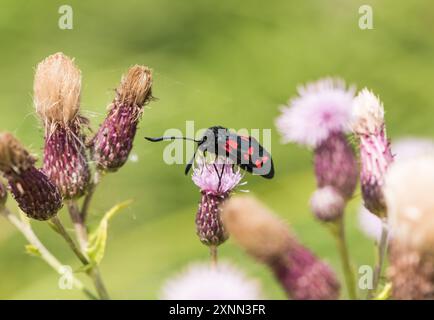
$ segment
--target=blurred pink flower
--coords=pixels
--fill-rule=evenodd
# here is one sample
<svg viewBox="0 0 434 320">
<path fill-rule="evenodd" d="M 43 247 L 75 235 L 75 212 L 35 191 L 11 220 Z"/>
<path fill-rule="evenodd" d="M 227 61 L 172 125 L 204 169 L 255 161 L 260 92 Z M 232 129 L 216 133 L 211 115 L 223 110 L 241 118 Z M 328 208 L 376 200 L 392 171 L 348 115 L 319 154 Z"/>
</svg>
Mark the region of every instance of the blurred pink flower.
<svg viewBox="0 0 434 320">
<path fill-rule="evenodd" d="M 196 263 L 189 265 L 185 271 L 174 277 L 166 282 L 162 289 L 161 298 L 165 300 L 256 300 L 262 298 L 260 286 L 258 282 L 248 278 L 238 269 L 231 264 L 222 262 L 215 266 L 205 263 Z"/>
<path fill-rule="evenodd" d="M 284 142 L 292 142 L 313 147 L 317 146 L 326 139 L 331 133 L 348 131 L 351 118 L 351 109 L 352 101 L 355 92 L 353 88 L 346 88 L 345 82 L 341 79 L 325 78 L 298 88 L 298 96 L 290 100 L 289 107 L 285 106 L 281 108 L 281 114 L 276 120 L 276 125 L 281 134 Z"/>
</svg>

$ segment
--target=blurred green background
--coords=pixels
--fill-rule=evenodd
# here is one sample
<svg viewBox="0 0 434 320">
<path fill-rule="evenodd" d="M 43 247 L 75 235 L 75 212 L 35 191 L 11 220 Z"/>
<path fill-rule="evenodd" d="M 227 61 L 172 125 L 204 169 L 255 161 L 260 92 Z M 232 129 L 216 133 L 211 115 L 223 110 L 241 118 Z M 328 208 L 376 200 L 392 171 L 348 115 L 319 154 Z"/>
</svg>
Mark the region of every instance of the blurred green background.
<svg viewBox="0 0 434 320">
<path fill-rule="evenodd" d="M 197 129 L 218 124 L 234 128 L 273 128 L 272 149 L 277 175 L 272 181 L 246 175 L 247 188 L 290 223 L 301 240 L 340 272 L 340 266 L 333 239 L 308 211 L 308 200 L 315 186 L 310 151 L 291 145 L 281 145 L 274 124 L 279 106 L 295 93 L 296 85 L 328 75 L 340 76 L 360 87 L 368 86 L 380 95 L 385 104 L 389 135 L 393 138 L 406 135 L 434 136 L 432 125 L 434 94 L 432 86 L 434 62 L 434 6 L 431 0 L 400 1 L 384 0 L 273 1 L 213 1 L 126 0 L 114 2 L 100 1 L 50 1 L 0 0 L 0 129 L 13 132 L 36 153 L 41 154 L 43 132 L 32 107 L 32 84 L 35 65 L 46 56 L 58 51 L 74 57 L 83 74 L 82 107 L 84 114 L 90 117 L 94 128 L 101 122 L 122 73 L 132 64 L 146 64 L 154 69 L 154 95 L 158 98 L 144 113 L 133 151 L 139 157 L 137 162 L 129 162 L 117 173 L 105 177 L 95 196 L 90 221 L 94 225 L 104 212 L 115 203 L 130 198 L 134 199 L 132 206 L 113 220 L 110 229 L 107 252 L 101 268 L 112 298 L 155 299 L 165 279 L 183 269 L 190 262 L 207 260 L 208 252 L 196 237 L 194 220 L 199 193 L 192 181 L 183 175 L 183 165 L 167 166 L 162 160 L 163 144 L 145 143 L 143 135 L 161 135 L 167 127 L 185 130 L 185 120 L 194 120 Z M 46 299 L 83 298 L 80 292 L 57 289 L 58 276 L 37 258 L 28 256 L 24 251 L 25 239 L 3 218 L 0 222 L 0 298 Z M 251 276 L 261 279 L 266 298 L 284 298 L 284 294 L 265 267 L 253 261 L 229 240 L 221 248 L 219 258 L 232 261 Z M 358 230 L 356 213 L 361 198 L 358 192 L 347 213 L 347 228 L 352 257 L 356 265 L 371 264 L 373 260 L 373 243 Z M 61 240 L 43 223 L 35 222 L 35 229 L 47 245 L 65 263 L 78 267 L 78 263 Z M 371 4 L 374 11 L 374 30 L 360 30 L 358 9 L 361 4 Z M 64 4 L 70 4 L 74 11 L 73 30 L 60 30 L 58 8 Z M 61 211 L 62 220 L 69 221 L 66 212 Z M 8 206 L 16 207 L 11 199 Z"/>
</svg>

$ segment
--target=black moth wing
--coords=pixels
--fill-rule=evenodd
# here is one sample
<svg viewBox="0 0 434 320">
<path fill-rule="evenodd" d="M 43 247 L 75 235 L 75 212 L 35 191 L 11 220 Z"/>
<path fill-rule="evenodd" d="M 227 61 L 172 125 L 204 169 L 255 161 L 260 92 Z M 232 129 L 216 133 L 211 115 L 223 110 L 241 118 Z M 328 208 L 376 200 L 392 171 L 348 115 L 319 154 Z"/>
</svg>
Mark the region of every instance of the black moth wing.
<svg viewBox="0 0 434 320">
<path fill-rule="evenodd" d="M 269 179 L 273 178 L 274 174 L 274 165 L 271 156 L 254 137 L 248 136 L 242 136 L 234 133 L 228 132 L 224 143 L 219 143 L 218 149 L 220 155 L 225 155 L 235 163 L 248 172 Z"/>
</svg>

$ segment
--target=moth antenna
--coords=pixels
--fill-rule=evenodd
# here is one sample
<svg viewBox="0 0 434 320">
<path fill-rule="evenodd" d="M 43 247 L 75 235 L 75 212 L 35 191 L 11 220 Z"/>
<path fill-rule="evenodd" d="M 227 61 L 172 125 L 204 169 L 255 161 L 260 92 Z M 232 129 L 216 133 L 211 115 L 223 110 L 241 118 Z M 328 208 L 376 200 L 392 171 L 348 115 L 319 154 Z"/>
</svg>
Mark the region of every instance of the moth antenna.
<svg viewBox="0 0 434 320">
<path fill-rule="evenodd" d="M 198 143 L 202 142 L 202 140 L 198 140 L 186 137 L 172 137 L 164 136 L 162 137 L 145 137 L 146 140 L 153 142 L 157 142 L 165 140 L 181 140 L 194 141 L 194 142 Z"/>
</svg>

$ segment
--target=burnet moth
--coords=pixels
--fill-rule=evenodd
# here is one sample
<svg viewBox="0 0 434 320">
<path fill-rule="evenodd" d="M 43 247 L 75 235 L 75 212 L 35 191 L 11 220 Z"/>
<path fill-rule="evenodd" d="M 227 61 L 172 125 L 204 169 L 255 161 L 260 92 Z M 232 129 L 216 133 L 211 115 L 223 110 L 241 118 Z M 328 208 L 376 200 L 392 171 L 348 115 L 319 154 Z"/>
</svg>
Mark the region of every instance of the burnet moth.
<svg viewBox="0 0 434 320">
<path fill-rule="evenodd" d="M 193 141 L 197 143 L 197 147 L 192 158 L 188 163 L 185 169 L 187 175 L 194 162 L 198 149 L 206 156 L 207 152 L 228 158 L 236 165 L 250 173 L 261 176 L 265 178 L 270 179 L 274 177 L 274 165 L 270 154 L 253 136 L 244 136 L 236 134 L 221 126 L 214 126 L 207 129 L 200 140 L 184 137 L 168 137 L 164 136 L 155 138 L 149 137 L 144 138 L 153 142 L 179 139 Z"/>
</svg>

